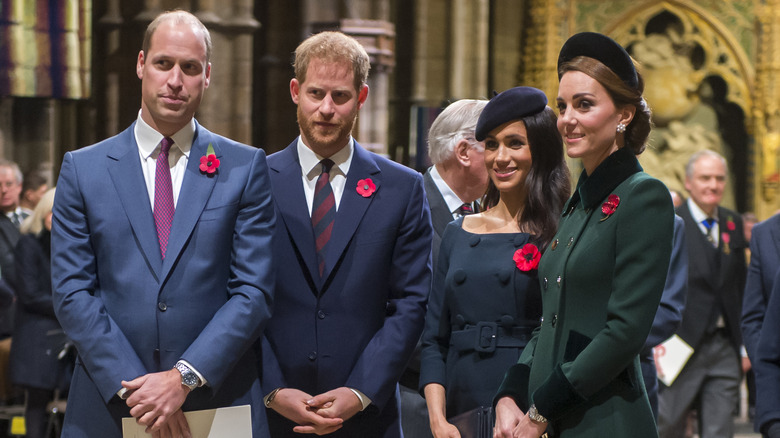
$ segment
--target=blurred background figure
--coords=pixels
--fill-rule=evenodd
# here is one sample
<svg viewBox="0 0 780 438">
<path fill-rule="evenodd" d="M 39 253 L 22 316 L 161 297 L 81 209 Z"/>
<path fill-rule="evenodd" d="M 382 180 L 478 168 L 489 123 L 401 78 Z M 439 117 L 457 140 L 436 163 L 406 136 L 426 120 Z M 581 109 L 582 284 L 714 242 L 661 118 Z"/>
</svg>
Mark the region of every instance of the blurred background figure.
<svg viewBox="0 0 780 438">
<path fill-rule="evenodd" d="M 463 217 L 449 223 L 443 236 L 426 317 L 421 362 L 420 388 L 425 394 L 433 437 L 471 436 L 472 430 L 459 430 L 452 417 L 480 408 L 489 407 L 507 369 L 515 364 L 539 323 L 541 315 L 541 296 L 537 270 L 538 261 L 557 228 L 558 217 L 570 190 L 568 171 L 565 165 L 562 141 L 556 127 L 556 118 L 543 92 L 532 87 L 516 87 L 499 94 L 490 101 L 480 115 L 475 134 L 476 141 L 485 142 L 484 163 L 489 178 L 483 213 Z"/>
<path fill-rule="evenodd" d="M 35 207 L 42 197 L 47 191 L 49 189 L 47 180 L 43 173 L 37 170 L 34 170 L 26 173 L 23 178 L 22 187 L 19 203 L 22 217 L 25 219 L 32 214 Z"/>
<path fill-rule="evenodd" d="M 670 196 L 671 194 L 673 204 L 675 208 L 679 207 L 685 200 L 684 196 L 679 191 L 675 190 L 671 189 L 673 190 L 670 190 Z"/>
<path fill-rule="evenodd" d="M 10 357 L 10 378 L 13 383 L 22 387 L 25 393 L 25 412 L 26 434 L 27 438 L 41 438 L 45 436 L 47 417 L 46 406 L 54 397 L 54 391 L 66 392 L 70 380 L 75 354 L 69 354 L 66 337 L 55 315 L 53 307 L 50 270 L 52 209 L 55 190 L 51 189 L 45 193 L 31 215 L 22 224 L 21 230 L 22 234 L 15 249 L 17 296 L 14 336 Z"/>
<path fill-rule="evenodd" d="M 0 256 L 0 278 L 6 287 L 13 295 L 15 267 L 14 262 L 14 249 L 20 236 L 19 227 L 20 219 L 17 211 L 22 181 L 22 174 L 17 164 L 11 161 L 0 159 L 0 214 Z M 8 359 L 11 346 L 11 337 L 13 330 L 13 320 L 14 306 L 10 305 L 6 307 L 0 305 L 0 404 L 8 404 L 12 395 L 11 386 L 8 376 Z"/>
</svg>

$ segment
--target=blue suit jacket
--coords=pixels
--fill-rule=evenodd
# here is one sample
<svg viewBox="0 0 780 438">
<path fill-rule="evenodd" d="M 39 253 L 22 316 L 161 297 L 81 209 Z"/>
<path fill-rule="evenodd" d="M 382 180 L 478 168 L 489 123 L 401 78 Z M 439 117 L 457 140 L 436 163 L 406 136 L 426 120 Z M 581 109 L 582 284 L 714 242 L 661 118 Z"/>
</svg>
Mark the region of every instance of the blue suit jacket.
<svg viewBox="0 0 780 438">
<path fill-rule="evenodd" d="M 304 192 L 296 142 L 270 157 L 268 161 L 279 220 L 273 254 L 278 259 L 274 314 L 265 332 L 263 351 L 263 387 L 267 392 L 280 387 L 293 387 L 314 395 L 344 386 L 359 390 L 372 400 L 371 406 L 348 421 L 334 436 L 367 437 L 380 436 L 399 437 L 397 382 L 421 333 L 431 280 L 430 260 L 432 229 L 421 174 L 363 149 L 357 142 L 328 246 L 323 277 L 319 276 L 312 227 Z M 269 424 L 273 436 L 299 436 L 292 432 L 293 423 L 269 410 Z M 356 193 L 357 181 L 371 177 L 377 190 L 367 198 Z"/>
<path fill-rule="evenodd" d="M 780 213 L 754 226 L 750 244 L 751 254 L 743 300 L 742 323 L 743 342 L 752 361 L 756 358 L 756 349 L 770 293 L 772 291 L 775 275 L 780 265 Z"/>
<path fill-rule="evenodd" d="M 182 409 L 191 410 L 252 403 L 254 436 L 266 436 L 264 412 L 252 345 L 270 317 L 273 283 L 270 249 L 275 219 L 264 152 L 218 136 L 196 124 L 196 131 L 174 217 L 165 260 L 161 260 L 150 201 L 145 186 L 133 126 L 113 138 L 65 155 L 55 197 L 52 236 L 52 270 L 54 307 L 61 324 L 80 352 L 70 391 L 64 437 L 121 436 L 120 417 L 130 415 L 125 403 L 116 396 L 121 380 L 129 380 L 145 374 L 171 369 L 179 358 L 187 361 L 205 377 L 209 384 L 190 393 Z M 221 163 L 216 175 L 201 174 L 198 161 L 211 144 Z"/>
<path fill-rule="evenodd" d="M 775 422 L 780 421 L 780 335 L 780 285 L 780 270 L 777 270 L 773 282 L 773 287 L 768 298 L 766 312 L 752 359 L 753 370 L 755 374 L 756 390 L 756 412 L 755 423 L 757 428 L 765 433 L 768 426 Z"/>
</svg>

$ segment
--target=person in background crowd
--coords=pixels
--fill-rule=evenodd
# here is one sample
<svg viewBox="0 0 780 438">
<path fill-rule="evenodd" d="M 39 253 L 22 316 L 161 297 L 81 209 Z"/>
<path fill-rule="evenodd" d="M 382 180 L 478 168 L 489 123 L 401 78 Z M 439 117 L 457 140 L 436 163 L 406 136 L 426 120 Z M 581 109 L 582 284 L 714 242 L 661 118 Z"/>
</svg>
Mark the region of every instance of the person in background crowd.
<svg viewBox="0 0 780 438">
<path fill-rule="evenodd" d="M 668 272 L 661 300 L 650 332 L 640 357 L 643 378 L 654 417 L 658 417 L 658 382 L 656 365 L 653 354 L 653 348 L 664 342 L 676 332 L 681 322 L 687 296 L 688 254 L 685 238 L 684 222 L 682 218 L 675 215 L 672 253 Z"/>
<path fill-rule="evenodd" d="M 19 204 L 22 214 L 24 220 L 33 213 L 35 207 L 42 197 L 48 190 L 48 182 L 45 176 L 39 171 L 32 171 L 26 173 L 23 178 L 23 181 Z"/>
<path fill-rule="evenodd" d="M 542 323 L 515 366 L 510 368 L 496 396 L 496 437 L 540 437 L 548 427 L 555 437 L 657 437 L 656 426 L 643 384 L 639 359 L 661 299 L 672 249 L 674 212 L 667 186 L 643 172 L 636 156 L 644 150 L 651 127 L 651 113 L 643 97 L 644 83 L 628 53 L 616 42 L 602 34 L 587 32 L 574 35 L 562 47 L 558 60 L 559 88 L 557 103 L 559 113 L 557 125 L 570 158 L 579 158 L 584 166 L 575 191 L 563 209 L 558 231 L 539 265 L 543 305 Z"/>
<path fill-rule="evenodd" d="M 205 26 L 192 14 L 179 10 L 160 14 L 148 25 L 135 70 L 141 82 L 141 109 L 135 122 L 120 134 L 89 147 L 64 154 L 53 211 L 52 244 L 52 280 L 54 308 L 61 325 L 78 350 L 78 358 L 69 392 L 63 437 L 122 437 L 121 418 L 131 416 L 155 436 L 190 436 L 190 429 L 183 412 L 250 404 L 253 438 L 268 436 L 254 345 L 270 316 L 274 290 L 272 241 L 275 219 L 265 152 L 209 132 L 193 118 L 211 78 L 211 37 Z"/>
<path fill-rule="evenodd" d="M 23 181 L 23 176 L 19 166 L 15 163 L 4 159 L 0 159 L 0 210 L 18 229 L 23 219 L 23 212 L 19 205 Z"/>
<path fill-rule="evenodd" d="M 679 191 L 675 190 L 670 190 L 670 196 L 671 194 L 673 204 L 675 208 L 679 207 L 682 203 L 686 202 L 684 197 Z"/>
<path fill-rule="evenodd" d="M 749 360 L 758 368 L 758 347 L 763 331 L 763 324 L 768 314 L 767 305 L 775 287 L 775 276 L 780 266 L 780 212 L 765 220 L 756 224 L 751 228 L 750 237 L 749 262 L 745 286 L 741 319 L 742 338 Z M 765 412 L 772 412 L 773 408 L 767 403 L 763 403 L 758 395 L 762 392 L 755 386 L 758 382 L 757 369 L 753 369 L 754 380 L 755 384 L 750 386 L 755 390 L 755 425 L 757 432 L 762 422 L 767 423 Z M 776 331 L 770 336 L 778 336 Z M 772 319 L 778 317 L 773 315 Z"/>
<path fill-rule="evenodd" d="M 11 302 L 14 298 L 14 280 L 15 274 L 14 249 L 20 236 L 19 228 L 21 216 L 17 210 L 21 188 L 22 175 L 17 164 L 11 161 L 0 159 L 0 213 L 0 266 L 0 280 L 6 288 L 6 292 L 11 292 Z M 13 331 L 13 325 L 14 305 L 0 306 L 0 402 L 10 402 L 13 395 L 8 370 L 8 363 L 11 345 L 11 338 Z"/>
<path fill-rule="evenodd" d="M 761 432 L 763 437 L 770 438 L 780 438 L 780 336 L 777 335 L 780 331 L 780 269 L 775 269 L 776 273 L 774 277 L 766 308 L 766 312 L 754 352 L 751 358 L 753 360 L 756 386 L 756 410 L 755 421 L 756 429 Z"/>
<path fill-rule="evenodd" d="M 688 294 L 682 324 L 675 334 L 693 348 L 693 353 L 672 385 L 661 389 L 659 396 L 659 435 L 664 438 L 684 437 L 689 410 L 695 407 L 698 413 L 699 433 L 702 438 L 733 436 L 734 430 L 733 418 L 739 399 L 739 384 L 741 379 L 740 350 L 742 343 L 740 320 L 746 272 L 745 252 L 746 244 L 740 215 L 719 205 L 727 182 L 727 167 L 725 159 L 715 151 L 703 150 L 692 154 L 686 166 L 685 186 L 690 198 L 676 210 L 685 222 L 686 241 L 689 251 Z"/>
<path fill-rule="evenodd" d="M 264 334 L 262 372 L 270 431 L 273 437 L 299 437 L 301 433 L 331 434 L 335 437 L 402 437 L 399 414 L 398 381 L 421 334 L 431 279 L 431 251 L 432 227 L 420 173 L 365 150 L 351 135 L 355 120 L 368 95 L 367 75 L 370 65 L 369 56 L 357 40 L 339 32 L 323 32 L 307 38 L 295 49 L 295 76 L 290 82 L 290 95 L 296 106 L 300 135 L 287 148 L 270 156 L 268 161 L 280 225 L 274 240 L 273 256 L 286 262 L 277 265 L 274 313 Z"/>
<path fill-rule="evenodd" d="M 477 199 L 484 194 L 488 179 L 484 161 L 484 144 L 473 138 L 478 118 L 488 100 L 461 99 L 448 105 L 435 119 L 428 133 L 428 154 L 433 164 L 424 175 L 424 185 L 434 231 L 432 253 L 432 267 L 436 268 L 441 238 L 447 225 L 453 220 L 479 211 Z M 400 381 L 402 415 L 401 416 L 404 435 L 417 438 L 431 437 L 428 412 L 425 400 L 418 391 L 420 367 L 420 344 L 418 343 L 412 358 Z"/>
<path fill-rule="evenodd" d="M 34 211 L 21 225 L 22 234 L 15 249 L 17 291 L 14 337 L 10 355 L 10 380 L 25 389 L 25 412 L 26 438 L 42 438 L 46 437 L 47 405 L 53 398 L 55 390 L 61 390 L 63 394 L 68 387 L 72 373 L 74 356 L 66 350 L 67 340 L 55 315 L 52 300 L 50 265 L 52 210 L 55 190 L 51 189 L 44 194 Z"/>
<path fill-rule="evenodd" d="M 515 363 L 539 322 L 541 314 L 541 297 L 537 275 L 538 257 L 552 239 L 563 204 L 570 194 L 569 174 L 564 159 L 562 140 L 556 128 L 556 117 L 543 92 L 532 87 L 516 87 L 498 94 L 486 105 L 477 123 L 475 140 L 485 142 L 484 165 L 490 180 L 484 201 L 486 212 L 460 218 L 452 222 L 444 233 L 424 329 L 420 385 L 428 405 L 431 429 L 435 438 L 459 436 L 458 429 L 447 419 L 473 409 L 492 406 L 492 400 L 506 370 Z"/>
</svg>

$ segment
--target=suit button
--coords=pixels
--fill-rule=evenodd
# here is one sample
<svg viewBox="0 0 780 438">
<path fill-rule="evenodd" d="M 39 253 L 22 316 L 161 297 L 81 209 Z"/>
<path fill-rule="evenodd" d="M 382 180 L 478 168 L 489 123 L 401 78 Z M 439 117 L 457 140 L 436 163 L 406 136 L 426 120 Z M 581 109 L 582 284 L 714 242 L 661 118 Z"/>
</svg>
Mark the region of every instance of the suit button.
<svg viewBox="0 0 780 438">
<path fill-rule="evenodd" d="M 570 237 L 567 247 L 568 245 L 569 247 L 573 244 L 574 240 L 574 237 Z"/>
<path fill-rule="evenodd" d="M 557 323 L 558 318 L 557 314 L 553 314 L 551 322 L 552 327 L 555 327 Z"/>
<path fill-rule="evenodd" d="M 316 360 L 317 356 L 317 353 L 314 351 L 313 351 L 309 353 L 308 357 L 310 361 L 312 361 Z"/>
<path fill-rule="evenodd" d="M 560 289 L 562 281 L 562 277 L 559 275 L 556 280 L 558 286 Z"/>
<path fill-rule="evenodd" d="M 162 302 L 159 302 L 158 305 L 158 309 L 163 312 L 167 310 L 167 306 L 166 303 Z"/>
<path fill-rule="evenodd" d="M 326 316 L 325 312 L 321 310 L 319 310 L 317 314 L 317 315 L 319 319 L 324 319 Z"/>
<path fill-rule="evenodd" d="M 551 250 L 555 250 L 557 248 L 559 241 L 558 239 L 555 239 L 552 244 L 551 246 Z"/>
<path fill-rule="evenodd" d="M 543 280 L 543 287 L 546 291 L 548 287 L 548 279 L 546 276 Z"/>
</svg>

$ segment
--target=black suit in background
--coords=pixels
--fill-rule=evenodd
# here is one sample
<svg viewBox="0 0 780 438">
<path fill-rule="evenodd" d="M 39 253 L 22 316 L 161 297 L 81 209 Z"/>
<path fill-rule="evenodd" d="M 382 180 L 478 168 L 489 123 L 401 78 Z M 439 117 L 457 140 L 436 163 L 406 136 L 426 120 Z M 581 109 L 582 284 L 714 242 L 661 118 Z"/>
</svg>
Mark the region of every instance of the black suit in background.
<svg viewBox="0 0 780 438">
<path fill-rule="evenodd" d="M 50 263 L 51 255 L 51 236 L 49 231 L 44 231 L 39 235 L 23 235 L 18 241 L 15 252 L 17 286 L 16 290 L 18 299 L 16 305 L 14 337 L 10 355 L 10 377 L 12 382 L 25 388 L 27 395 L 27 404 L 25 415 L 28 438 L 41 438 L 45 437 L 46 419 L 46 405 L 52 398 L 54 389 L 58 389 L 64 392 L 70 381 L 75 353 L 65 355 L 61 361 L 57 357 L 67 341 L 54 312 L 52 296 Z"/>
<path fill-rule="evenodd" d="M 733 413 L 738 397 L 738 387 L 741 376 L 740 360 L 741 336 L 740 323 L 743 291 L 746 277 L 745 242 L 741 215 L 722 207 L 718 207 L 719 245 L 716 249 L 707 239 L 692 216 L 688 204 L 684 203 L 677 212 L 685 222 L 685 233 L 689 254 L 688 295 L 681 325 L 676 334 L 693 348 L 694 352 L 673 384 L 661 391 L 659 399 L 659 431 L 662 438 L 682 436 L 686 414 L 697 396 L 703 396 L 699 409 L 700 434 L 703 438 L 733 434 Z M 718 315 L 723 317 L 724 327 L 718 327 Z M 705 394 L 713 394 L 717 397 L 709 397 Z"/>
</svg>

